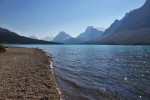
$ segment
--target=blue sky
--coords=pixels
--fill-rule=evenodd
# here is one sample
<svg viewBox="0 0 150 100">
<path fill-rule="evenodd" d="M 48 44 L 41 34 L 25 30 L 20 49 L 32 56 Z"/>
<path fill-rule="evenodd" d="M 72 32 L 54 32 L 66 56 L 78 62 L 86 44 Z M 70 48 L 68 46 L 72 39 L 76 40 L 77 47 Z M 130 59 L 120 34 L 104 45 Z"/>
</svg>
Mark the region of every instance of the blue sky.
<svg viewBox="0 0 150 100">
<path fill-rule="evenodd" d="M 60 31 L 64 31 L 73 36 L 76 36 L 85 31 L 86 27 L 89 26 L 93 26 L 101 28 L 108 28 L 110 25 L 116 19 L 121 19 L 125 14 L 125 13 L 142 6 L 146 0 L 0 0 L 0 27 L 8 28 L 9 29 L 13 31 L 17 32 L 21 35 L 29 36 L 31 35 L 35 35 L 40 38 L 42 37 L 51 36 L 56 36 Z"/>
</svg>

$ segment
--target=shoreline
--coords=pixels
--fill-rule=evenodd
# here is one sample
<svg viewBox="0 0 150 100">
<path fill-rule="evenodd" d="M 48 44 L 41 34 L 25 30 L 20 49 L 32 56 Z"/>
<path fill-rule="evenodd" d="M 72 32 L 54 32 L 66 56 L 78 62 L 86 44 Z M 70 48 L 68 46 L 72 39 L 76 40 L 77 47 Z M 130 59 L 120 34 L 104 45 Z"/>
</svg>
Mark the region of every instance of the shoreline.
<svg viewBox="0 0 150 100">
<path fill-rule="evenodd" d="M 54 74 L 53 64 L 51 60 L 51 57 L 49 53 L 44 51 L 45 50 L 39 49 L 40 50 L 44 52 L 46 53 L 44 54 L 48 57 L 49 63 L 49 65 L 52 71 L 52 75 L 54 76 L 54 80 L 56 84 L 56 88 L 59 94 L 60 98 L 60 100 L 64 100 L 62 94 L 62 93 L 59 88 L 56 81 L 55 77 L 56 77 Z"/>
<path fill-rule="evenodd" d="M 50 56 L 49 55 L 49 54 L 42 50 L 38 48 L 34 48 L 14 47 L 7 47 L 5 53 L 0 53 L 0 69 L 1 67 L 0 74 L 0 99 L 17 99 L 21 100 L 23 99 L 27 99 L 38 100 L 36 99 L 45 100 L 62 100 L 60 90 L 57 85 L 53 71 L 53 68 Z"/>
</svg>

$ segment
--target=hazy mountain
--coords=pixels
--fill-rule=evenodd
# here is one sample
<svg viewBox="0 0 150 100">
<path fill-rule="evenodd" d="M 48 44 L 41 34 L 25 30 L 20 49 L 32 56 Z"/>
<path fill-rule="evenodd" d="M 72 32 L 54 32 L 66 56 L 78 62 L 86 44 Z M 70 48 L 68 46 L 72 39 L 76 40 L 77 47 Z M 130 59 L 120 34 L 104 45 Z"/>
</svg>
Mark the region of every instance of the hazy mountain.
<svg viewBox="0 0 150 100">
<path fill-rule="evenodd" d="M 41 40 L 33 39 L 27 37 L 21 36 L 16 33 L 9 31 L 8 29 L 0 28 L 0 42 L 3 43 L 10 43 L 25 44 L 57 44 L 54 42 L 50 42 Z"/>
<path fill-rule="evenodd" d="M 69 34 L 68 34 L 63 31 L 59 33 L 53 40 L 54 42 L 65 43 L 63 42 L 72 38 Z"/>
<path fill-rule="evenodd" d="M 75 38 L 72 37 L 64 32 L 60 32 L 53 40 L 53 41 L 67 44 L 75 44 L 84 43 L 84 42 L 96 39 L 102 35 L 103 33 L 103 31 L 100 31 L 92 26 L 91 26 L 87 27 L 87 28 L 84 33 L 82 33 L 78 36 Z"/>
<path fill-rule="evenodd" d="M 131 11 L 125 15 L 125 17 L 120 20 L 116 20 L 104 33 L 101 38 L 93 43 L 106 44 L 150 44 L 150 10 L 150 0 L 147 0 L 143 6 L 137 9 Z"/>
<path fill-rule="evenodd" d="M 34 35 L 30 36 L 28 37 L 34 39 L 39 39 Z"/>
<path fill-rule="evenodd" d="M 64 41 L 63 43 L 66 44 L 79 44 L 84 42 L 85 41 L 75 38 L 71 38 L 69 39 Z"/>
<path fill-rule="evenodd" d="M 91 26 L 87 27 L 87 28 L 84 33 L 81 33 L 78 37 L 77 35 L 76 39 L 81 40 L 85 42 L 86 41 L 94 40 L 100 37 L 101 37 L 101 36 L 103 33 L 103 31 L 100 31 L 93 27 L 94 26 Z"/>
<path fill-rule="evenodd" d="M 41 38 L 41 40 L 50 41 L 52 41 L 54 37 L 50 37 L 48 36 L 44 38 Z"/>
</svg>

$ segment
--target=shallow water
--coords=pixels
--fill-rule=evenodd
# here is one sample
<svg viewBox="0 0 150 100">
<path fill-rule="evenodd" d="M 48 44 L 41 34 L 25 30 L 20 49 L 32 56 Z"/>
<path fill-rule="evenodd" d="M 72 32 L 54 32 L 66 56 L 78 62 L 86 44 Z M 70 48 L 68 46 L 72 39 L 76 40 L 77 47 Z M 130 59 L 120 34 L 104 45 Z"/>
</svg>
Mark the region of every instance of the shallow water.
<svg viewBox="0 0 150 100">
<path fill-rule="evenodd" d="M 118 46 L 106 45 L 108 46 L 102 45 L 104 46 L 98 45 L 15 45 L 13 46 L 34 47 L 38 47 L 51 54 L 53 61 L 54 70 L 58 80 L 58 85 L 65 99 L 70 100 L 81 100 L 85 99 L 96 100 L 102 99 L 127 100 L 149 100 L 150 98 L 150 46 Z"/>
</svg>

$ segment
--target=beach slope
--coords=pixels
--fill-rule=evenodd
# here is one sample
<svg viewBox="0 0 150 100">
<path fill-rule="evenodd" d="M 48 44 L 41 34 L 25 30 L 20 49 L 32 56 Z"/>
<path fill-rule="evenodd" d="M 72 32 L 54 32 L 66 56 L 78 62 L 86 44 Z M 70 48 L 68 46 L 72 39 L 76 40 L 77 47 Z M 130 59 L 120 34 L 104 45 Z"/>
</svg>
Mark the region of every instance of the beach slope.
<svg viewBox="0 0 150 100">
<path fill-rule="evenodd" d="M 0 53 L 0 100 L 7 99 L 12 100 L 16 99 L 14 100 L 59 100 L 59 94 L 56 88 L 56 84 L 54 78 L 52 70 L 50 67 L 50 63 L 49 58 L 42 50 L 31 48 L 7 48 L 5 53 Z"/>
</svg>

